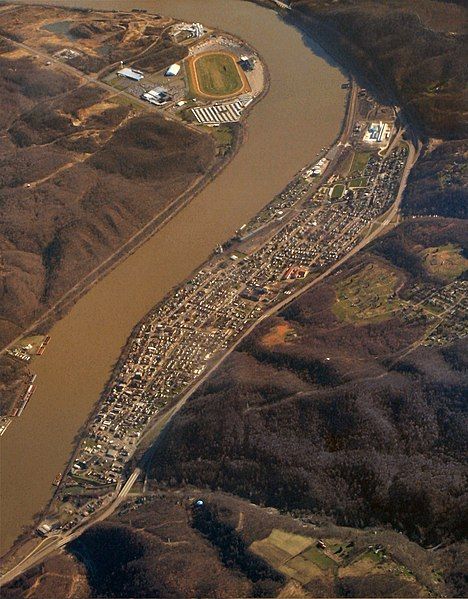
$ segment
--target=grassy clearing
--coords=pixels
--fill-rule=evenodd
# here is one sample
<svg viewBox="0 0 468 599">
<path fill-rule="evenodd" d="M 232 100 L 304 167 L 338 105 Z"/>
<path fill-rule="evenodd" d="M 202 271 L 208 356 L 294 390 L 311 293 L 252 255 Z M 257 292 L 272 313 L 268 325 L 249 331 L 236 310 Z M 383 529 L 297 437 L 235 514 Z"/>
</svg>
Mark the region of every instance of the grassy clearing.
<svg viewBox="0 0 468 599">
<path fill-rule="evenodd" d="M 346 187 L 342 184 L 336 184 L 333 188 L 331 195 L 331 198 L 336 199 L 337 199 L 341 198 L 344 192 L 345 188 Z"/>
<path fill-rule="evenodd" d="M 356 152 L 354 155 L 353 161 L 350 169 L 350 173 L 362 173 L 369 160 L 369 159 L 372 154 L 371 152 Z"/>
<path fill-rule="evenodd" d="M 334 314 L 341 320 L 351 322 L 381 318 L 386 318 L 393 311 L 401 307 L 401 301 L 393 297 L 399 278 L 396 272 L 379 264 L 374 263 L 368 265 L 357 273 L 350 276 L 338 282 L 335 286 L 337 298 L 333 307 Z"/>
<path fill-rule="evenodd" d="M 349 186 L 349 187 L 353 188 L 357 188 L 366 187 L 368 184 L 368 179 L 364 177 L 359 177 L 361 178 L 356 178 L 350 181 Z"/>
<path fill-rule="evenodd" d="M 427 249 L 423 252 L 424 266 L 429 273 L 446 279 L 454 279 L 461 275 L 464 271 L 468 269 L 468 260 L 462 254 L 462 248 L 453 244 L 448 244 L 443 246 L 433 247 Z"/>
<path fill-rule="evenodd" d="M 428 596 L 427 589 L 418 583 L 415 577 L 406 565 L 396 560 L 382 546 L 356 551 L 353 543 L 337 538 L 324 538 L 325 548 L 320 548 L 317 544 L 317 539 L 274 529 L 268 538 L 250 544 L 250 550 L 264 559 L 274 568 L 285 575 L 289 580 L 286 587 L 292 585 L 324 585 L 328 589 L 334 582 L 339 585 L 344 578 L 367 579 L 370 583 L 375 575 L 384 577 L 390 588 L 397 588 L 399 583 L 410 582 L 415 584 L 415 590 L 419 593 L 411 596 Z M 290 593 L 279 596 L 296 596 L 295 593 Z M 305 596 L 303 588 L 298 596 Z"/>
<path fill-rule="evenodd" d="M 217 127 L 200 127 L 213 136 L 217 147 L 219 151 L 226 152 L 231 148 L 233 141 L 234 136 L 233 131 L 229 126 L 225 125 L 221 125 Z"/>
<path fill-rule="evenodd" d="M 303 557 L 313 563 L 317 566 L 322 570 L 329 570 L 334 568 L 336 564 L 331 558 L 325 555 L 323 551 L 314 546 L 312 546 L 305 551 L 302 555 Z"/>
<path fill-rule="evenodd" d="M 145 110 L 145 108 L 138 99 L 135 98 L 134 100 L 126 96 L 117 95 L 112 98 L 112 102 L 124 106 L 131 106 L 132 108 L 141 112 Z M 150 106 L 148 103 L 148 110 Z"/>
<path fill-rule="evenodd" d="M 280 572 L 302 584 L 307 584 L 314 578 L 320 577 L 322 574 L 321 570 L 312 562 L 300 555 L 289 561 L 284 565 L 279 568 Z"/>
<path fill-rule="evenodd" d="M 211 96 L 217 96 L 221 97 L 231 95 L 242 89 L 243 83 L 237 66 L 233 58 L 226 54 L 207 54 L 201 56 L 195 60 L 193 65 L 197 76 L 199 89 L 204 94 Z"/>
<path fill-rule="evenodd" d="M 252 543 L 250 549 L 288 577 L 302 584 L 306 584 L 315 579 L 331 575 L 338 565 L 320 549 L 314 546 L 316 541 L 312 538 L 286 532 L 275 528 L 268 538 Z"/>
</svg>

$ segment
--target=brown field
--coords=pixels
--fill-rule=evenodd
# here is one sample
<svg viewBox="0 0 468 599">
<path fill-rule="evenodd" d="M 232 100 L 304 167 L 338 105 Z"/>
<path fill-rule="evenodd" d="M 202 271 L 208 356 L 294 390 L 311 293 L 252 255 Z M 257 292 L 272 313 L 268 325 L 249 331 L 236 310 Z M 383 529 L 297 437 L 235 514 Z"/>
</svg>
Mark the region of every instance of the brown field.
<svg viewBox="0 0 468 599">
<path fill-rule="evenodd" d="M 54 54 L 65 48 L 77 51 L 79 55 L 67 61 L 68 64 L 88 73 L 98 73 L 121 60 L 125 60 L 126 64 L 131 64 L 135 61 L 145 61 L 145 68 L 158 70 L 185 56 L 187 52 L 186 48 L 178 45 L 163 37 L 164 29 L 174 20 L 159 17 L 155 15 L 110 13 L 97 11 L 86 12 L 47 7 L 36 7 L 19 6 L 13 10 L 0 15 L 0 26 L 4 35 L 50 54 Z"/>
<path fill-rule="evenodd" d="M 288 323 L 284 322 L 276 325 L 267 333 L 262 337 L 260 341 L 265 347 L 270 348 L 279 345 L 288 343 L 288 336 L 294 335 L 294 328 Z"/>
<path fill-rule="evenodd" d="M 378 552 L 373 549 L 353 549 L 354 545 L 348 550 L 349 544 L 338 538 L 324 538 L 326 549 L 320 548 L 317 544 L 317 539 L 277 529 L 274 529 L 268 537 L 260 541 L 256 541 L 251 544 L 250 550 L 264 559 L 272 566 L 287 577 L 288 581 L 294 581 L 304 587 L 305 592 L 309 588 L 316 588 L 318 583 L 326 588 L 331 584 L 335 576 L 340 580 L 354 581 L 358 580 L 361 585 L 367 578 L 370 582 L 374 576 L 384 577 L 386 581 L 398 586 L 405 584 L 409 585 L 406 589 L 417 590 L 419 596 L 427 596 L 427 589 L 420 585 L 410 570 L 390 556 L 386 556 L 383 549 Z"/>
</svg>

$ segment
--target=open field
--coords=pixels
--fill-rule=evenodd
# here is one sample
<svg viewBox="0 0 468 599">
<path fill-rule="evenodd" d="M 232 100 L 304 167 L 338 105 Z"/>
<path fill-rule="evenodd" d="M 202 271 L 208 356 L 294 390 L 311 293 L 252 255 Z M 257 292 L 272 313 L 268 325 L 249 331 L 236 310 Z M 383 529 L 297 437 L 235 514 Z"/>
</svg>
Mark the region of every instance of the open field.
<svg viewBox="0 0 468 599">
<path fill-rule="evenodd" d="M 342 184 L 341 183 L 334 185 L 334 186 L 331 193 L 331 198 L 334 199 L 339 199 L 343 195 L 345 188 L 346 187 Z"/>
<path fill-rule="evenodd" d="M 356 188 L 363 187 L 367 186 L 369 180 L 365 177 L 359 177 L 350 181 L 349 186 L 351 188 Z"/>
<path fill-rule="evenodd" d="M 393 584 L 409 584 L 419 588 L 420 596 L 426 596 L 426 589 L 419 585 L 411 571 L 391 556 L 387 555 L 381 545 L 370 546 L 366 549 L 355 547 L 355 543 L 342 539 L 316 539 L 274 528 L 269 536 L 261 540 L 254 541 L 250 546 L 251 551 L 262 558 L 287 578 L 295 581 L 304 587 L 304 591 L 316 589 L 318 585 L 325 587 L 333 584 L 333 580 L 363 583 L 366 578 L 385 577 L 387 583 L 393 579 Z"/>
<path fill-rule="evenodd" d="M 445 246 L 433 247 L 427 249 L 422 253 L 425 267 L 429 274 L 448 279 L 454 279 L 461 275 L 464 271 L 468 269 L 468 260 L 463 256 L 461 247 L 454 244 L 446 244 Z"/>
<path fill-rule="evenodd" d="M 187 54 L 187 49 L 162 36 L 165 28 L 174 21 L 154 15 L 114 13 L 94 11 L 87 12 L 57 8 L 37 6 L 33 7 L 19 6 L 14 10 L 0 15 L 3 34 L 40 50 L 44 50 L 51 55 L 60 56 L 63 62 L 86 73 L 99 73 L 110 65 L 117 64 L 123 59 L 127 64 L 134 62 L 159 70 Z"/>
<path fill-rule="evenodd" d="M 189 70 L 192 86 L 196 94 L 212 98 L 226 98 L 242 92 L 246 92 L 250 90 L 247 80 L 236 63 L 235 57 L 228 53 L 224 52 L 214 52 L 197 55 L 189 61 Z"/>
<path fill-rule="evenodd" d="M 358 173 L 362 173 L 365 167 L 366 166 L 371 155 L 371 152 L 355 152 L 352 163 L 350 169 L 349 174 Z"/>
<path fill-rule="evenodd" d="M 264 346 L 268 348 L 276 346 L 280 344 L 284 344 L 296 336 L 294 329 L 289 323 L 280 323 L 274 327 L 266 334 L 262 337 L 261 342 Z"/>
<path fill-rule="evenodd" d="M 395 271 L 380 264 L 374 263 L 366 266 L 358 272 L 335 284 L 336 294 L 336 299 L 333 309 L 334 314 L 342 320 L 352 322 L 368 320 L 388 315 L 400 306 L 401 302 L 393 297 L 399 278 Z"/>
</svg>

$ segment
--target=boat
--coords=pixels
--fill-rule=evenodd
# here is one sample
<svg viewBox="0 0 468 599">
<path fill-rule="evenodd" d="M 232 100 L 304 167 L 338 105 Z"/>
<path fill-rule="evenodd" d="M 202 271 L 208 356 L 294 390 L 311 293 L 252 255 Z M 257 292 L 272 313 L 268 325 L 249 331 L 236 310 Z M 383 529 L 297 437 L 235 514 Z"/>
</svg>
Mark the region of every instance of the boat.
<svg viewBox="0 0 468 599">
<path fill-rule="evenodd" d="M 50 340 L 50 336 L 48 335 L 46 335 L 43 340 L 41 344 L 36 353 L 36 355 L 42 355 L 44 352 L 46 347 Z"/>
<path fill-rule="evenodd" d="M 53 483 L 54 486 L 58 486 L 59 485 L 62 478 L 62 474 L 60 471 L 55 477 Z"/>
</svg>

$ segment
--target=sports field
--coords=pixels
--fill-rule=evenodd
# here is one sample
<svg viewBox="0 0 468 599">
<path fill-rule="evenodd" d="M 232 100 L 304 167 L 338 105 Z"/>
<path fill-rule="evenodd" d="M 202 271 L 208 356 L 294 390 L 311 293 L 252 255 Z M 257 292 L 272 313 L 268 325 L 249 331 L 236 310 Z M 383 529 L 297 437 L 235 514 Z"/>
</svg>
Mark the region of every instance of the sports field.
<svg viewBox="0 0 468 599">
<path fill-rule="evenodd" d="M 195 93 L 210 97 L 214 97 L 219 98 L 228 97 L 241 92 L 249 91 L 249 86 L 245 76 L 241 72 L 233 56 L 227 53 L 215 52 L 195 56 L 191 62 L 190 69 L 190 73 Z"/>
</svg>

